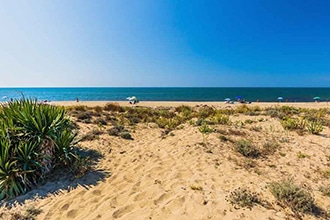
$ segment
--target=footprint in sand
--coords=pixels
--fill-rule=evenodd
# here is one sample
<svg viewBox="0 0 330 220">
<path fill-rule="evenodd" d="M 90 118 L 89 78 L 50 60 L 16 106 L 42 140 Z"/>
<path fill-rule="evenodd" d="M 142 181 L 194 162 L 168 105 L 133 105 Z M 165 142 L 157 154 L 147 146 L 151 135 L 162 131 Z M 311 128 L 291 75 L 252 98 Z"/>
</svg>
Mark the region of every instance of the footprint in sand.
<svg viewBox="0 0 330 220">
<path fill-rule="evenodd" d="M 143 199 L 145 199 L 146 195 L 146 192 L 142 192 L 138 194 L 134 197 L 133 201 L 135 201 L 133 202 L 139 201 Z"/>
<path fill-rule="evenodd" d="M 77 210 L 73 209 L 74 210 L 71 210 L 65 215 L 69 218 L 75 218 L 76 216 Z"/>
<path fill-rule="evenodd" d="M 158 205 L 164 201 L 165 200 L 171 197 L 170 196 L 170 195 L 166 193 L 164 193 L 156 199 L 154 200 L 154 204 L 157 205 Z"/>
<path fill-rule="evenodd" d="M 131 212 L 134 208 L 134 206 L 132 205 L 128 205 L 122 208 L 120 208 L 113 213 L 113 217 L 115 218 L 119 218 L 126 214 Z"/>
<path fill-rule="evenodd" d="M 60 209 L 61 211 L 65 211 L 68 210 L 68 209 L 70 205 L 68 204 L 64 204 Z"/>
<path fill-rule="evenodd" d="M 185 198 L 183 195 L 182 197 L 173 199 L 166 203 L 162 209 L 162 210 L 167 212 L 170 213 L 174 214 L 175 213 L 180 212 L 180 211 L 183 206 L 185 202 Z"/>
<path fill-rule="evenodd" d="M 98 196 L 100 196 L 102 194 L 101 190 L 95 190 L 91 192 L 93 193 L 91 194 Z"/>
</svg>

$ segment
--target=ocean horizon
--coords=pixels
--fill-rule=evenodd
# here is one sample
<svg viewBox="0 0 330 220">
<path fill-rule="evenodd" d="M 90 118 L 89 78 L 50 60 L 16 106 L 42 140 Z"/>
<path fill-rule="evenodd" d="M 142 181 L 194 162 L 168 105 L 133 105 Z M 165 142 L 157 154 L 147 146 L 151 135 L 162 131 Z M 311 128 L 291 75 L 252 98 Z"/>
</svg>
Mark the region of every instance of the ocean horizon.
<svg viewBox="0 0 330 220">
<path fill-rule="evenodd" d="M 194 101 L 198 102 L 205 101 L 223 101 L 226 99 L 236 100 L 238 98 L 253 102 L 275 102 L 279 101 L 286 102 L 313 102 L 315 97 L 319 97 L 319 101 L 328 101 L 330 98 L 330 88 L 322 87 L 312 88 L 314 87 L 21 87 L 14 87 L 10 88 L 0 88 L 0 101 L 6 101 L 12 99 L 18 99 L 23 97 L 27 98 L 31 98 L 39 100 L 58 101 L 73 101 L 77 98 L 81 101 L 126 101 L 126 97 L 136 96 L 139 101 Z"/>
</svg>

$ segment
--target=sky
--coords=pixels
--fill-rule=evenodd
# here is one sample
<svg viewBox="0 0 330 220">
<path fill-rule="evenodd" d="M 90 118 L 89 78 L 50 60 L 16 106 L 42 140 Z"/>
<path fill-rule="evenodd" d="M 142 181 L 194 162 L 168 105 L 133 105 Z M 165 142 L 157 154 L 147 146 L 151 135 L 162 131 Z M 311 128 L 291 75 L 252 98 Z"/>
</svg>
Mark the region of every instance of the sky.
<svg viewBox="0 0 330 220">
<path fill-rule="evenodd" d="M 0 87 L 189 87 L 330 87 L 330 1 L 312 0 L 201 0 L 96 0 L 53 0 L 9 1 L 1 0 L 0 15 Z"/>
</svg>

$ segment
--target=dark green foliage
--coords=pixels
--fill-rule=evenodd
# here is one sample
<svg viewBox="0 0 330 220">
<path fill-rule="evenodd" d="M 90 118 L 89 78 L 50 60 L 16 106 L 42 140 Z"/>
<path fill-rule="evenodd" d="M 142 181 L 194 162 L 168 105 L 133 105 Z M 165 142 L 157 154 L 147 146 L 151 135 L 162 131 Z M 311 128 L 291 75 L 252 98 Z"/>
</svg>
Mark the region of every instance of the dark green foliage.
<svg viewBox="0 0 330 220">
<path fill-rule="evenodd" d="M 99 138 L 100 135 L 104 133 L 100 130 L 98 129 L 94 129 L 88 132 L 84 135 L 81 137 L 81 141 L 91 141 Z"/>
<path fill-rule="evenodd" d="M 137 108 L 129 108 L 127 112 L 125 112 L 125 117 L 129 120 L 131 124 L 135 124 L 135 122 L 154 122 L 156 117 L 157 118 L 160 116 L 155 113 L 157 113 L 154 109 L 145 107 L 139 107 Z"/>
<path fill-rule="evenodd" d="M 115 125 L 115 126 L 108 130 L 109 135 L 114 136 L 119 136 L 124 139 L 134 140 L 133 139 L 131 135 L 128 130 L 125 129 L 124 126 L 120 125 Z"/>
<path fill-rule="evenodd" d="M 0 199 L 5 199 L 14 197 L 27 191 L 39 182 L 56 166 L 69 166 L 74 161 L 73 146 L 76 144 L 75 139 L 76 135 L 72 131 L 71 121 L 66 117 L 64 108 L 54 106 L 50 105 L 40 104 L 35 100 L 23 99 L 12 102 L 2 106 L 0 113 Z"/>
<path fill-rule="evenodd" d="M 216 112 L 214 108 L 212 107 L 206 106 L 204 106 L 200 108 L 197 114 L 197 117 L 200 118 L 204 118 L 204 119 L 211 116 L 215 115 Z"/>
<path fill-rule="evenodd" d="M 123 112 L 126 110 L 118 104 L 114 103 L 107 103 L 104 108 L 105 111 L 121 112 Z"/>
<path fill-rule="evenodd" d="M 251 124 L 256 122 L 250 119 L 247 119 L 243 122 L 246 124 Z"/>
<path fill-rule="evenodd" d="M 94 109 L 96 113 L 102 113 L 103 112 L 103 108 L 99 106 L 96 106 L 92 109 Z"/>
<path fill-rule="evenodd" d="M 220 135 L 219 138 L 221 141 L 226 142 L 230 140 L 225 136 L 224 135 Z"/>
<path fill-rule="evenodd" d="M 119 136 L 121 132 L 127 131 L 123 128 L 125 127 L 121 125 L 115 125 L 115 126 L 109 129 L 108 131 L 109 135 L 114 136 Z"/>
<path fill-rule="evenodd" d="M 0 219 L 7 220 L 35 220 L 37 216 L 41 213 L 42 213 L 42 210 L 31 205 L 25 208 L 21 207 L 16 204 L 15 205 L 17 206 L 11 207 L 7 207 L 3 208 L 1 213 L 0 214 Z"/>
<path fill-rule="evenodd" d="M 133 140 L 133 139 L 130 133 L 126 131 L 124 132 L 123 132 L 119 135 L 124 139 Z"/>
<path fill-rule="evenodd" d="M 313 196 L 307 191 L 300 187 L 293 184 L 291 180 L 283 180 L 278 182 L 274 182 L 270 184 L 270 190 L 273 195 L 281 202 L 290 207 L 294 212 L 311 213 L 316 209 Z"/>
<path fill-rule="evenodd" d="M 88 107 L 83 105 L 73 105 L 75 106 L 71 106 L 65 107 L 65 109 L 71 112 L 73 111 L 76 112 L 87 111 Z"/>
<path fill-rule="evenodd" d="M 275 153 L 279 148 L 280 147 L 278 143 L 274 140 L 269 140 L 271 141 L 267 141 L 263 144 L 262 153 L 264 156 L 271 155 Z"/>
<path fill-rule="evenodd" d="M 137 124 L 142 121 L 138 118 L 136 117 L 128 117 L 130 124 L 131 125 Z"/>
<path fill-rule="evenodd" d="M 100 117 L 96 118 L 98 119 L 95 119 L 94 123 L 98 125 L 107 125 L 107 121 Z"/>
<path fill-rule="evenodd" d="M 273 118 L 277 118 L 282 119 L 287 116 L 285 115 L 286 114 L 282 112 L 277 109 L 271 108 L 267 109 L 266 110 L 266 115 L 268 115 L 272 117 Z"/>
<path fill-rule="evenodd" d="M 176 112 L 180 115 L 187 120 L 192 118 L 193 115 L 192 114 L 194 113 L 194 109 L 192 107 L 183 105 L 175 108 L 175 112 Z"/>
<path fill-rule="evenodd" d="M 238 188 L 231 192 L 226 198 L 227 201 L 236 208 L 242 208 L 246 207 L 251 208 L 256 204 L 261 204 L 261 200 L 259 199 L 259 195 L 256 193 L 244 188 Z"/>
<path fill-rule="evenodd" d="M 200 118 L 196 121 L 195 125 L 197 126 L 201 126 L 202 124 L 206 124 L 206 123 L 205 119 L 201 118 Z"/>
<path fill-rule="evenodd" d="M 76 117 L 77 117 L 78 121 L 81 122 L 87 123 L 91 123 L 92 115 L 93 114 L 89 111 L 82 111 L 84 112 L 79 112 Z"/>
<path fill-rule="evenodd" d="M 246 157 L 255 158 L 259 157 L 261 154 L 259 150 L 253 145 L 252 145 L 250 141 L 242 139 L 239 139 L 235 144 L 235 150 L 241 154 Z"/>
</svg>

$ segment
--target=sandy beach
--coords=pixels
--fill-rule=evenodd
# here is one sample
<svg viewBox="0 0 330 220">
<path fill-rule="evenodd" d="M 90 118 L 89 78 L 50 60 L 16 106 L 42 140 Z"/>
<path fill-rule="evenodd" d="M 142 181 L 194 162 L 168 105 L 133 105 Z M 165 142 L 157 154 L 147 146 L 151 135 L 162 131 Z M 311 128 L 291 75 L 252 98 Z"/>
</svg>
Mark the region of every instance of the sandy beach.
<svg viewBox="0 0 330 220">
<path fill-rule="evenodd" d="M 61 101 L 57 102 L 55 101 L 50 103 L 52 104 L 64 106 L 69 106 L 84 105 L 90 107 L 100 106 L 102 107 L 109 103 L 116 103 L 122 106 L 135 106 L 152 107 L 156 107 L 160 106 L 165 107 L 177 107 L 183 105 L 185 105 L 193 107 L 198 106 L 205 105 L 222 108 L 225 107 L 236 107 L 243 104 L 235 102 L 234 104 L 230 104 L 223 102 L 184 102 L 180 101 L 176 102 L 162 101 L 142 101 L 136 104 L 131 104 L 127 101 L 81 101 L 77 102 L 73 101 Z M 249 106 L 259 106 L 263 108 L 265 107 L 280 106 L 292 106 L 298 108 L 316 108 L 314 109 L 323 108 L 329 108 L 330 106 L 328 102 L 253 102 L 250 104 L 246 104 Z"/>
<path fill-rule="evenodd" d="M 237 113 L 229 116 L 230 123 L 209 125 L 214 131 L 204 136 L 194 120 L 185 123 L 167 133 L 155 123 L 147 122 L 125 126 L 132 136 L 131 140 L 109 135 L 107 131 L 114 126 L 110 123 L 101 126 L 93 121 L 105 115 L 115 115 L 108 111 L 103 111 L 97 116 L 93 116 L 92 123 L 78 122 L 80 138 L 96 130 L 101 131 L 95 138 L 81 141 L 80 145 L 86 149 L 93 149 L 102 155 L 95 164 L 94 169 L 81 178 L 68 180 L 63 178 L 48 183 L 18 199 L 27 203 L 22 207 L 34 206 L 42 211 L 35 219 L 59 220 L 64 219 L 107 219 L 197 219 L 269 219 L 273 220 L 288 219 L 321 219 L 326 217 L 309 214 L 298 215 L 289 208 L 278 202 L 269 189 L 269 183 L 291 177 L 295 183 L 312 194 L 318 207 L 325 212 L 330 211 L 330 197 L 323 195 L 319 188 L 330 185 L 330 128 L 324 125 L 322 132 L 318 135 L 306 133 L 300 136 L 297 132 L 285 130 L 278 119 L 265 114 L 250 115 Z M 119 102 L 119 106 L 146 107 L 210 106 L 221 109 L 236 108 L 242 104 L 228 104 L 221 102 L 141 102 L 133 106 L 127 102 Z M 277 144 L 273 151 L 257 158 L 246 158 L 234 150 L 234 143 L 244 138 L 262 150 L 273 143 Z M 240 208 L 230 203 L 230 194 L 239 188 L 246 189 L 257 194 L 261 202 L 250 208 Z M 246 106 L 274 107 L 289 106 L 313 109 L 328 108 L 328 103 L 253 103 Z M 108 102 L 51 102 L 56 105 L 67 106 L 85 105 L 92 108 L 98 106 L 104 107 Z"/>
</svg>

